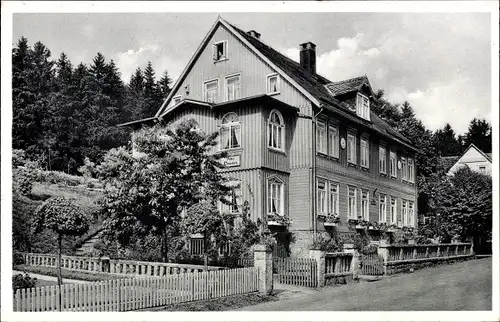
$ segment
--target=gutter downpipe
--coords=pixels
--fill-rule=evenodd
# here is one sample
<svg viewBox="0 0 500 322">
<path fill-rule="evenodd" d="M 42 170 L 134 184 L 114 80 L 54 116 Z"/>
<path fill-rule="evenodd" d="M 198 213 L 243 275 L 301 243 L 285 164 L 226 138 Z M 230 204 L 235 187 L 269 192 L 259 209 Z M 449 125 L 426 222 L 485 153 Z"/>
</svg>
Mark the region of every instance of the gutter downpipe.
<svg viewBox="0 0 500 322">
<path fill-rule="evenodd" d="M 312 196 L 311 207 L 313 219 L 313 237 L 316 238 L 317 230 L 317 219 L 315 214 L 316 206 L 316 157 L 317 153 L 316 148 L 317 150 L 316 137 L 316 132 L 317 116 L 322 113 L 324 108 L 320 106 L 320 111 L 313 115 L 312 122 L 313 123 L 312 148 L 313 153 L 312 154 L 312 183 L 311 187 L 312 191 Z"/>
</svg>

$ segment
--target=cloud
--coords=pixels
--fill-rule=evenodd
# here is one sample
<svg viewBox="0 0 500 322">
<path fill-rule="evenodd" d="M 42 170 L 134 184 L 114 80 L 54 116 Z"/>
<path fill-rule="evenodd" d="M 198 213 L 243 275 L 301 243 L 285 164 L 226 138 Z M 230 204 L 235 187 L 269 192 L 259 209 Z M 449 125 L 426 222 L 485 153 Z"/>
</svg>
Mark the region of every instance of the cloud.
<svg viewBox="0 0 500 322">
<path fill-rule="evenodd" d="M 170 77 L 175 80 L 180 75 L 185 63 L 171 58 L 167 55 L 161 47 L 155 44 L 149 44 L 137 49 L 130 49 L 124 52 L 115 53 L 114 58 L 117 66 L 121 72 L 122 79 L 127 83 L 130 81 L 130 78 L 134 71 L 139 67 L 144 70 L 149 60 L 150 60 L 156 73 L 156 77 L 158 80 L 166 69 L 169 73 Z"/>
</svg>

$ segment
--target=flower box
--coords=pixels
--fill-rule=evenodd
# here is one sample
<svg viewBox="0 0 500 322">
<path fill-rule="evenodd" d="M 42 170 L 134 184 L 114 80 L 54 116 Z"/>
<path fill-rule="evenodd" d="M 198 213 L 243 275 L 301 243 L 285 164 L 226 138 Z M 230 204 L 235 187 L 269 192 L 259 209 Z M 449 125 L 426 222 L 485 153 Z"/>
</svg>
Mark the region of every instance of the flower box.
<svg viewBox="0 0 500 322">
<path fill-rule="evenodd" d="M 357 229 L 365 229 L 365 226 L 358 224 L 354 227 Z"/>
<path fill-rule="evenodd" d="M 338 223 L 328 222 L 324 222 L 324 226 L 334 227 L 338 226 Z"/>
<path fill-rule="evenodd" d="M 285 226 L 285 223 L 280 222 L 276 221 L 268 221 L 267 224 L 271 226 Z"/>
</svg>

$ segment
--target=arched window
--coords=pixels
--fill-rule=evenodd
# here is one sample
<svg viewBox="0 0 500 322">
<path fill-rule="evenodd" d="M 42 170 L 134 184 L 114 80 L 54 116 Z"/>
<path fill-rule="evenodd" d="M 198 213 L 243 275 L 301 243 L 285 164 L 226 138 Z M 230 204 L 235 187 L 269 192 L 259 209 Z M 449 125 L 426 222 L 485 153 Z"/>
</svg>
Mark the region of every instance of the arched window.
<svg viewBox="0 0 500 322">
<path fill-rule="evenodd" d="M 222 123 L 220 133 L 220 148 L 223 150 L 236 148 L 240 148 L 241 136 L 241 124 L 238 117 L 236 113 L 227 113 L 222 119 Z"/>
<path fill-rule="evenodd" d="M 267 210 L 268 214 L 276 214 L 284 217 L 284 196 L 283 181 L 276 177 L 268 178 L 267 192 L 267 196 L 268 200 Z"/>
<path fill-rule="evenodd" d="M 276 110 L 272 110 L 270 114 L 268 121 L 268 147 L 280 150 L 284 150 L 285 134 L 285 127 L 284 123 L 283 118 L 280 112 Z"/>
</svg>

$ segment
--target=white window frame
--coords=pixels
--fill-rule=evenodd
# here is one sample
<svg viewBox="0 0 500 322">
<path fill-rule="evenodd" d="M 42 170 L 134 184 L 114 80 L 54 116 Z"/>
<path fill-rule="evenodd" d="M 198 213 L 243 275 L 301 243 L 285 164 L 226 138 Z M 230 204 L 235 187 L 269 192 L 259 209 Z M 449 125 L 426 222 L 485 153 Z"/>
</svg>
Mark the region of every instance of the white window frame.
<svg viewBox="0 0 500 322">
<path fill-rule="evenodd" d="M 360 117 L 367 120 L 370 120 L 370 101 L 368 97 L 358 92 L 357 94 L 356 101 L 356 114 Z"/>
<path fill-rule="evenodd" d="M 486 166 L 480 166 L 478 167 L 479 173 L 484 174 L 486 174 Z"/>
<path fill-rule="evenodd" d="M 379 222 L 387 222 L 387 195 L 383 194 L 380 194 L 379 197 Z"/>
<path fill-rule="evenodd" d="M 409 204 L 408 209 L 408 213 L 409 219 L 408 217 L 410 227 L 414 227 L 415 225 L 415 211 L 414 202 L 410 201 Z"/>
<path fill-rule="evenodd" d="M 401 165 L 402 179 L 403 181 L 407 181 L 407 161 L 406 157 L 401 157 Z"/>
<path fill-rule="evenodd" d="M 317 121 L 316 132 L 316 137 L 317 151 L 318 153 L 327 154 L 327 146 L 328 142 L 327 135 L 327 122 L 324 120 L 319 120 Z"/>
<path fill-rule="evenodd" d="M 392 196 L 391 195 L 390 202 L 391 202 L 390 207 L 390 224 L 397 224 L 397 216 L 398 218 L 397 209 L 397 198 Z M 393 206 L 393 202 L 394 200 L 394 204 Z"/>
<path fill-rule="evenodd" d="M 397 155 L 396 151 L 390 150 L 390 173 L 391 177 L 396 178 L 397 178 Z"/>
<path fill-rule="evenodd" d="M 347 207 L 348 213 L 348 219 L 357 219 L 357 187 L 353 186 L 348 186 L 347 189 L 347 199 L 348 203 Z M 351 197 L 355 198 L 354 199 L 354 205 L 353 203 L 354 208 L 352 208 L 351 199 Z M 351 195 L 351 188 L 353 192 L 352 196 Z"/>
<path fill-rule="evenodd" d="M 218 103 L 219 93 L 219 79 L 217 78 L 215 79 L 213 79 L 205 81 L 203 87 L 203 95 L 204 101 L 212 103 Z M 209 100 L 207 96 L 207 93 L 208 95 L 207 86 L 212 83 L 215 83 L 216 85 L 215 97 L 215 101 L 209 101 Z"/>
<path fill-rule="evenodd" d="M 267 130 L 268 132 L 267 140 L 268 142 L 268 148 L 279 151 L 283 152 L 285 148 L 285 124 L 284 119 L 281 113 L 278 110 L 274 109 L 269 114 Z M 275 113 L 278 117 L 281 124 L 276 123 L 271 121 L 272 117 Z M 273 136 L 278 133 L 275 141 L 273 140 Z M 276 141 L 276 146 L 273 145 Z"/>
<path fill-rule="evenodd" d="M 347 162 L 353 164 L 357 164 L 357 150 L 356 133 L 352 132 L 348 132 L 347 135 L 347 148 L 346 146 L 347 154 Z M 353 141 L 352 142 L 352 146 L 351 146 L 350 141 Z"/>
<path fill-rule="evenodd" d="M 414 183 L 415 173 L 415 162 L 413 158 L 408 158 L 408 181 L 412 183 Z"/>
<path fill-rule="evenodd" d="M 387 149 L 385 145 L 381 144 L 379 146 L 379 172 L 383 174 L 387 174 Z"/>
<path fill-rule="evenodd" d="M 317 194 L 316 199 L 317 197 L 316 208 L 316 213 L 319 215 L 326 215 L 328 212 L 328 183 L 327 179 L 317 178 L 316 190 Z M 324 186 L 321 190 L 320 185 Z"/>
<path fill-rule="evenodd" d="M 328 198 L 328 213 L 332 215 L 335 214 L 339 215 L 339 184 L 336 182 L 329 181 Z M 331 189 L 335 187 L 335 190 Z"/>
<path fill-rule="evenodd" d="M 266 187 L 267 195 L 266 193 L 267 201 L 267 212 L 268 214 L 272 214 L 271 209 L 271 204 L 273 199 L 275 200 L 278 199 L 279 201 L 278 209 L 279 213 L 275 213 L 281 216 L 284 216 L 284 184 L 283 180 L 282 180 L 277 177 L 272 177 L 267 179 L 267 189 Z M 273 198 L 271 192 L 274 188 L 272 187 L 276 187 L 279 191 L 277 195 L 276 196 L 280 195 L 279 196 L 278 198 Z"/>
<path fill-rule="evenodd" d="M 223 40 L 214 43 L 212 48 L 213 50 L 213 61 L 215 62 L 219 62 L 224 61 L 228 59 L 228 42 L 227 40 Z M 223 45 L 223 50 L 225 54 L 218 58 L 217 57 L 217 46 L 222 43 Z"/>
<path fill-rule="evenodd" d="M 328 154 L 333 157 L 335 158 L 339 158 L 339 153 L 340 149 L 339 145 L 339 127 L 338 125 L 333 123 L 329 123 L 328 130 Z"/>
<path fill-rule="evenodd" d="M 369 208 L 370 200 L 369 191 L 365 189 L 361 189 L 361 215 L 362 219 L 369 221 Z M 365 197 L 366 195 L 366 199 Z"/>
<path fill-rule="evenodd" d="M 370 149 L 369 138 L 365 137 L 362 136 L 360 140 L 360 165 L 364 168 L 369 169 L 369 155 Z"/>
<path fill-rule="evenodd" d="M 404 200 L 402 200 L 402 224 L 403 226 L 407 226 L 408 222 L 408 201 Z"/>
<path fill-rule="evenodd" d="M 225 101 L 230 101 L 231 101 L 240 99 L 242 96 L 242 92 L 241 94 L 242 88 L 242 80 L 241 73 L 235 73 L 237 74 L 232 74 L 224 77 L 224 83 Z M 238 78 L 239 82 L 239 88 L 238 93 L 239 91 L 239 95 L 238 97 L 234 97 L 230 100 L 229 99 L 229 94 L 228 81 L 234 78 Z M 234 96 L 237 96 L 235 95 L 233 93 Z"/>
<path fill-rule="evenodd" d="M 222 122 L 224 122 L 224 120 L 228 115 L 232 114 L 236 115 L 238 121 L 235 122 L 221 123 L 219 137 L 219 150 L 223 150 L 240 149 L 241 147 L 241 120 L 240 122 L 239 117 L 236 113 L 232 112 L 230 112 L 225 114 L 222 118 Z M 222 131 L 227 128 L 229 132 L 230 140 L 232 141 L 232 136 L 231 136 L 233 129 L 234 128 L 239 128 L 239 132 L 235 132 L 236 137 L 238 141 L 238 146 L 233 146 L 232 142 L 228 148 L 224 148 Z"/>
<path fill-rule="evenodd" d="M 269 95 L 275 95 L 280 93 L 280 86 L 281 86 L 280 82 L 280 78 L 278 74 L 276 73 L 272 73 L 274 74 L 267 75 L 266 80 L 266 93 Z M 277 90 L 275 91 L 270 91 L 270 82 L 272 78 L 276 78 Z"/>
</svg>

